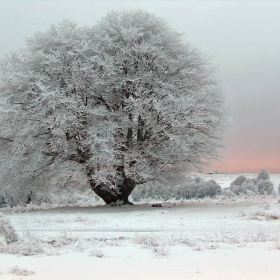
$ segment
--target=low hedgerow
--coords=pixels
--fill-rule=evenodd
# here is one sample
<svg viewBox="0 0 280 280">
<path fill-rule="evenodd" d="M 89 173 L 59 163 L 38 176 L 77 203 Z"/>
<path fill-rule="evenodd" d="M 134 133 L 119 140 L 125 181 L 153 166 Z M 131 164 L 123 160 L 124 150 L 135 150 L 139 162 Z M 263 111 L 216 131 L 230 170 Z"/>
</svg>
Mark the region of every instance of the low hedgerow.
<svg viewBox="0 0 280 280">
<path fill-rule="evenodd" d="M 170 199 L 174 199 L 178 200 L 183 199 L 189 199 L 209 197 L 213 198 L 221 194 L 222 190 L 220 185 L 217 184 L 215 180 L 203 181 L 203 179 L 197 177 L 194 179 L 190 179 L 186 184 L 182 184 L 173 186 L 156 186 L 147 185 L 137 186 L 131 195 L 131 199 L 136 202 L 143 200 L 163 200 L 165 201 Z"/>
</svg>

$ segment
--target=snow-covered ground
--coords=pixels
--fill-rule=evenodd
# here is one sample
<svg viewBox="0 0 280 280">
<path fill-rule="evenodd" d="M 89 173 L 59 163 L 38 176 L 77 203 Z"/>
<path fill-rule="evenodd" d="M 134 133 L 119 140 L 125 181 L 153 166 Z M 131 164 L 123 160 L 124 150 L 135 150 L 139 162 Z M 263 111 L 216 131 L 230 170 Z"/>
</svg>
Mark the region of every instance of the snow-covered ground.
<svg viewBox="0 0 280 280">
<path fill-rule="evenodd" d="M 19 279 L 53 280 L 126 279 L 152 279 L 225 280 L 248 279 L 261 280 L 266 279 L 273 280 L 280 279 L 280 209 L 279 196 L 271 197 L 237 197 L 228 198 L 223 196 L 216 199 L 193 200 L 181 202 L 164 202 L 161 207 L 153 207 L 149 204 L 140 203 L 133 206 L 115 207 L 104 206 L 86 207 L 73 207 L 32 211 L 25 209 L 1 209 L 1 214 L 9 219 L 22 240 L 18 243 L 0 246 L 0 279 L 6 280 Z M 240 174 L 205 174 L 205 179 L 214 178 L 223 188 L 227 186 Z M 280 175 L 271 175 L 276 191 L 280 181 Z"/>
</svg>

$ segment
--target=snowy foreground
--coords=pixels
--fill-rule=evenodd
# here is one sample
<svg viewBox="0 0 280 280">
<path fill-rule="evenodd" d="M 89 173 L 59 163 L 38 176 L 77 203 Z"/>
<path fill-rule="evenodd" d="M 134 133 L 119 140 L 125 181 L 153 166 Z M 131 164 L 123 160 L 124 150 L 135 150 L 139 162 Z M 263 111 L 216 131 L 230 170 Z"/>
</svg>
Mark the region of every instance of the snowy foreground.
<svg viewBox="0 0 280 280">
<path fill-rule="evenodd" d="M 0 245 L 0 280 L 35 279 L 66 280 L 119 279 L 152 279 L 225 280 L 232 279 L 276 280 L 280 279 L 280 209 L 279 196 L 271 197 L 237 197 L 228 198 L 223 196 L 215 199 L 168 202 L 162 203 L 162 207 L 151 207 L 152 203 L 140 203 L 134 206 L 116 207 L 101 206 L 89 207 L 72 207 L 53 209 L 30 210 L 26 209 L 1 209 L 0 213 L 9 219 L 22 240 L 16 244 Z M 213 174 L 205 177 L 215 179 L 223 187 L 227 187 L 238 175 L 220 175 Z M 280 181 L 280 175 L 271 175 L 276 191 Z"/>
</svg>

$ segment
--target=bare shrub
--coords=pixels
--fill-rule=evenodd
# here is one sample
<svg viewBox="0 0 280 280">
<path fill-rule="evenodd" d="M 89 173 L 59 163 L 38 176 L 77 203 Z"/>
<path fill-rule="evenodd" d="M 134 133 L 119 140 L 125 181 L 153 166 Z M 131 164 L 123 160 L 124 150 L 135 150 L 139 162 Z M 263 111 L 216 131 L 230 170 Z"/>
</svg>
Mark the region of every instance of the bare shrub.
<svg viewBox="0 0 280 280">
<path fill-rule="evenodd" d="M 13 244 L 4 245 L 0 246 L 0 252 L 3 253 L 15 254 L 25 256 L 35 255 L 42 254 L 46 252 L 42 243 L 36 240 L 20 240 L 20 241 L 12 243 Z"/>
<path fill-rule="evenodd" d="M 35 272 L 34 271 L 22 268 L 17 267 L 19 266 L 15 266 L 9 269 L 9 271 L 10 273 L 23 276 L 27 276 L 35 274 Z"/>
<path fill-rule="evenodd" d="M 76 218 L 75 216 L 74 222 L 78 222 L 83 223 L 88 221 L 88 217 L 83 215 L 81 215 L 79 214 Z"/>
<path fill-rule="evenodd" d="M 270 210 L 270 208 L 271 208 L 269 203 L 267 202 L 264 208 L 266 210 Z"/>
<path fill-rule="evenodd" d="M 100 250 L 96 249 L 92 249 L 89 254 L 90 256 L 94 256 L 98 258 L 103 258 L 104 256 L 104 255 Z"/>
<path fill-rule="evenodd" d="M 155 247 L 159 246 L 158 239 L 156 236 L 148 235 L 141 235 L 137 234 L 135 237 L 134 241 L 136 244 L 140 244 L 144 246 L 145 247 L 150 246 Z"/>
<path fill-rule="evenodd" d="M 274 249 L 279 250 L 280 250 L 280 242 L 276 242 L 273 247 Z"/>
<path fill-rule="evenodd" d="M 166 256 L 168 255 L 168 250 L 166 246 L 157 246 L 159 247 L 154 247 L 153 250 L 157 255 Z"/>
<path fill-rule="evenodd" d="M 267 235 L 261 228 L 258 233 L 256 235 L 252 235 L 252 241 L 255 242 L 265 242 L 270 241 L 269 236 L 270 235 Z"/>
<path fill-rule="evenodd" d="M 204 248 L 202 243 L 204 243 L 200 241 L 202 240 L 195 239 L 188 237 L 184 237 L 186 238 L 181 238 L 177 240 L 176 239 L 177 243 L 185 244 L 190 247 L 195 251 L 202 251 Z"/>
<path fill-rule="evenodd" d="M 150 235 L 136 235 L 134 241 L 135 243 L 140 244 L 145 248 L 152 248 L 153 252 L 155 252 L 157 255 L 166 256 L 168 255 L 168 249 L 165 243 L 163 242 L 159 242 L 159 240 L 156 236 Z"/>
<path fill-rule="evenodd" d="M 4 238 L 7 244 L 14 243 L 12 242 L 17 242 L 19 239 L 17 234 L 15 231 L 14 227 L 13 227 L 8 219 L 0 215 L 0 236 L 1 234 Z"/>
<path fill-rule="evenodd" d="M 55 239 L 52 240 L 48 242 L 53 247 L 60 248 L 77 242 L 78 240 L 78 239 L 70 235 L 65 231 L 63 231 L 60 236 L 59 236 Z"/>
</svg>

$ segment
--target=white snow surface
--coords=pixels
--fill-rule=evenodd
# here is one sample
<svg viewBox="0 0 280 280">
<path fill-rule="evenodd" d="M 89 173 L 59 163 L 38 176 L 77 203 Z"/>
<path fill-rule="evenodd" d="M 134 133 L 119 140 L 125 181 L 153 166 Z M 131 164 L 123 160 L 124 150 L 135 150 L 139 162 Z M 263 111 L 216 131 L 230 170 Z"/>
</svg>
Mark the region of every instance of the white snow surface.
<svg viewBox="0 0 280 280">
<path fill-rule="evenodd" d="M 21 239 L 19 242 L 8 245 L 0 238 L 0 279 L 7 280 L 32 279 L 47 280 L 138 279 L 210 280 L 263 279 L 276 280 L 280 279 L 280 197 L 276 196 L 228 197 L 222 196 L 216 199 L 209 199 L 169 202 L 159 202 L 163 207 L 152 207 L 152 202 L 120 207 L 99 206 L 85 207 L 67 207 L 52 209 L 37 209 L 27 208 L 1 209 L 0 214 L 8 218 Z M 214 178 L 224 189 L 240 174 L 212 174 L 204 175 L 205 179 Z M 280 181 L 280 175 L 270 175 L 276 191 Z"/>
</svg>

